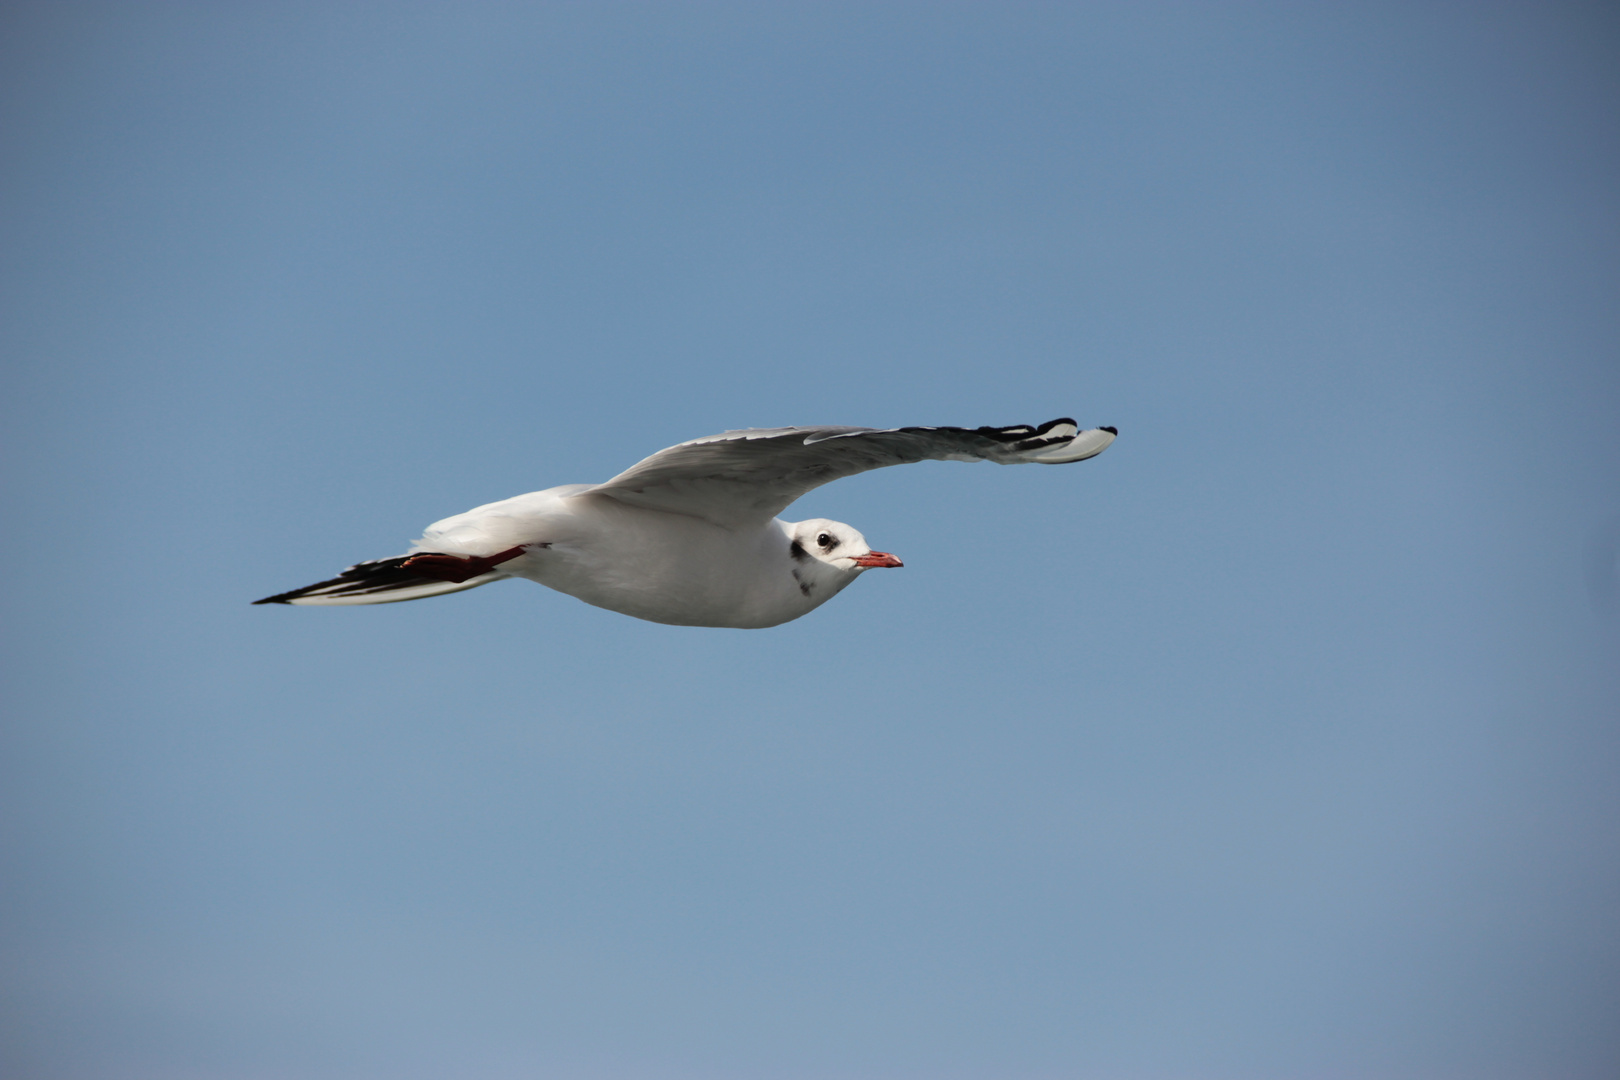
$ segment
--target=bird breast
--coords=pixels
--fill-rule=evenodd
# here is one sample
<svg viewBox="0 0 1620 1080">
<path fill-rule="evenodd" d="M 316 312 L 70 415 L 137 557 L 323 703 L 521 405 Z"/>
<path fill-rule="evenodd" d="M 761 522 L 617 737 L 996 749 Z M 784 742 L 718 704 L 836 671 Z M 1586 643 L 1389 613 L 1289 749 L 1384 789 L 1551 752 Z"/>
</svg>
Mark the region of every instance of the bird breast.
<svg viewBox="0 0 1620 1080">
<path fill-rule="evenodd" d="M 762 628 L 797 618 L 817 606 L 838 590 L 805 588 L 788 553 L 789 540 L 776 521 L 761 529 L 742 531 L 726 529 L 701 519 L 624 505 L 606 497 L 592 497 L 592 505 L 571 517 L 566 533 L 556 530 L 550 543 L 509 564 L 513 572 L 599 607 L 659 623 L 719 627 Z"/>
</svg>

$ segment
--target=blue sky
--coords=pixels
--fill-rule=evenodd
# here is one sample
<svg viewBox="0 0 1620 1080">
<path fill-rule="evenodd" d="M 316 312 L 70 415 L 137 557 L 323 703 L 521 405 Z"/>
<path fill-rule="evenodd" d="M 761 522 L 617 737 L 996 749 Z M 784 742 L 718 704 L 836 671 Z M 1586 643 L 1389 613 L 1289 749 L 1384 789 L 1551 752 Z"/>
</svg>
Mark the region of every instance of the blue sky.
<svg viewBox="0 0 1620 1080">
<path fill-rule="evenodd" d="M 1603 5 L 10 4 L 0 36 L 0 344 L 4 344 L 7 544 L 0 1035 L 7 1075 L 77 1080 L 350 1078 L 1274 1080 L 1609 1078 L 1620 1065 L 1620 603 L 1618 21 Z M 520 581 L 428 601 L 358 609 L 254 609 L 248 601 L 402 549 L 429 521 L 512 493 L 605 478 L 664 445 L 729 428 L 786 424 L 1013 424 L 1066 415 L 1122 431 L 1102 458 L 1062 469 L 926 463 L 820 488 L 788 514 L 843 519 L 907 563 L 772 631 L 710 631 L 638 623 Z"/>
</svg>

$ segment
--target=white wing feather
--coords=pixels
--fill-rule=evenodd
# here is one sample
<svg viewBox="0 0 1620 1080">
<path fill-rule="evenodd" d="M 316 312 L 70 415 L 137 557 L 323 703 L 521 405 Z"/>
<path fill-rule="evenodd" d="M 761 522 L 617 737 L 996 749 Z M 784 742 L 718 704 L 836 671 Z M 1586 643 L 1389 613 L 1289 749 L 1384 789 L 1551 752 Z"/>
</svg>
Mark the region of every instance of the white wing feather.
<svg viewBox="0 0 1620 1080">
<path fill-rule="evenodd" d="M 1024 425 L 1002 428 L 912 427 L 885 429 L 828 426 L 738 430 L 685 442 L 655 453 L 607 482 L 579 491 L 578 496 L 606 496 L 627 504 L 702 518 L 728 528 L 756 527 L 772 519 L 803 494 L 830 481 L 878 468 L 927 460 L 992 461 L 1001 464 L 1064 464 L 1097 456 L 1115 439 L 1117 429 L 1107 427 L 1080 431 L 1073 420 L 1059 419 L 1034 427 Z"/>
</svg>

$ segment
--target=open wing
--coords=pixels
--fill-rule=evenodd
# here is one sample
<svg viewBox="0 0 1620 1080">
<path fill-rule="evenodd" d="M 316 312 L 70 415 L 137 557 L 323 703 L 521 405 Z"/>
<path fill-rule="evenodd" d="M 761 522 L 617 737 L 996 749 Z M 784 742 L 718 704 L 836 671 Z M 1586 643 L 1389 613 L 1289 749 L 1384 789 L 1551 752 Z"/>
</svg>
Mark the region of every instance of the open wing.
<svg viewBox="0 0 1620 1080">
<path fill-rule="evenodd" d="M 1056 419 L 1036 427 L 908 427 L 889 429 L 826 426 L 738 430 L 685 442 L 656 453 L 608 481 L 577 494 L 608 496 L 630 505 L 699 517 L 732 529 L 765 523 L 808 491 L 839 478 L 882 467 L 928 460 L 991 461 L 1001 464 L 1037 463 L 1062 465 L 1099 455 L 1115 439 L 1117 429 L 1106 427 L 1081 431 L 1071 419 Z"/>
</svg>

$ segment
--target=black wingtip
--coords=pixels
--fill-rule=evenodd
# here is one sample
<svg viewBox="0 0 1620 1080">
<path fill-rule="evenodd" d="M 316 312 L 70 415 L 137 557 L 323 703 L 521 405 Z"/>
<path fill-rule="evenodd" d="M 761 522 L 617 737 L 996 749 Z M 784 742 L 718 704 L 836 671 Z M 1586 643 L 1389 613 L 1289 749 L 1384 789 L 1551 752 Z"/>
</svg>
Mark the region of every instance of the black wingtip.
<svg viewBox="0 0 1620 1080">
<path fill-rule="evenodd" d="M 281 594 L 256 600 L 251 602 L 252 606 L 275 603 L 284 604 L 289 604 L 288 600 L 282 598 L 285 594 Z"/>
<path fill-rule="evenodd" d="M 1102 426 L 1098 429 L 1101 430 L 1106 431 L 1117 437 L 1118 433 L 1118 428 L 1111 426 Z"/>
</svg>

